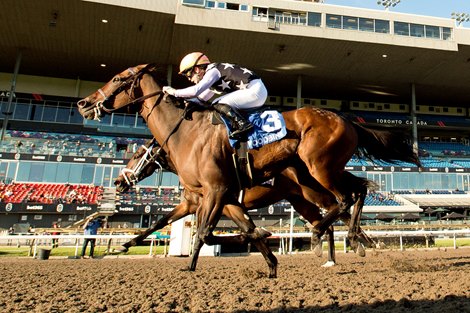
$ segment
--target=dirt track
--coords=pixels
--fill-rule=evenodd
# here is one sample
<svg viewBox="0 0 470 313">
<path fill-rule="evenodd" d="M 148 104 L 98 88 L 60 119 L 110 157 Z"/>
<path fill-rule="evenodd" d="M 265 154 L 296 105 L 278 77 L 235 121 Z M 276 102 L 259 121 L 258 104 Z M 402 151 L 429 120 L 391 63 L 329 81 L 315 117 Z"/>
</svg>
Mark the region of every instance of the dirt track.
<svg viewBox="0 0 470 313">
<path fill-rule="evenodd" d="M 57 259 L 44 260 L 0 258 L 0 275 L 1 279 L 0 312 L 250 312 L 254 311 L 269 312 L 470 312 L 470 249 L 449 250 L 369 252 L 365 259 L 352 254 L 337 253 L 338 265 L 332 268 L 319 267 L 326 260 L 310 254 L 279 256 L 279 278 L 267 279 L 267 267 L 262 257 L 258 255 L 246 257 L 201 257 L 196 272 L 179 271 L 189 263 L 189 258 L 111 258 L 87 260 Z"/>
</svg>

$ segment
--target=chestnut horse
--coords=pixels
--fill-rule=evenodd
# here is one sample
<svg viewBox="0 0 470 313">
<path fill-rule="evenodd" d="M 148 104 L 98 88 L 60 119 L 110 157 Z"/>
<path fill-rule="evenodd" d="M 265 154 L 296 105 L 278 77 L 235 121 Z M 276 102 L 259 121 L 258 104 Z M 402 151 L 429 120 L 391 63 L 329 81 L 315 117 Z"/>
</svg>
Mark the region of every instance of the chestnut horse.
<svg viewBox="0 0 470 313">
<path fill-rule="evenodd" d="M 154 138 L 159 142 L 177 170 L 181 183 L 186 190 L 201 197 L 201 204 L 197 212 L 198 227 L 196 239 L 210 245 L 225 242 L 238 242 L 252 241 L 265 258 L 269 268 L 269 277 L 277 277 L 277 260 L 267 245 L 264 238 L 270 234 L 255 226 L 252 220 L 244 211 L 237 199 L 238 185 L 231 155 L 233 150 L 229 143 L 226 128 L 221 125 L 213 126 L 210 120 L 211 111 L 194 111 L 188 118 L 186 107 L 180 102 L 164 96 L 161 90 L 163 85 L 154 75 L 155 69 L 153 65 L 140 65 L 125 70 L 119 74 L 97 91 L 77 103 L 81 115 L 88 119 L 98 119 L 103 114 L 115 112 L 139 112 L 145 121 Z M 403 161 L 421 165 L 406 136 L 402 133 L 370 129 L 345 119 L 334 113 L 315 108 L 303 108 L 282 113 L 288 134 L 281 140 L 250 151 L 253 161 L 252 172 L 255 186 L 275 176 L 287 168 L 303 162 L 312 177 L 335 197 L 339 205 L 326 213 L 314 229 L 318 240 L 332 223 L 356 201 L 357 188 L 363 191 L 351 174 L 347 175 L 344 169 L 347 162 L 356 151 L 360 150 L 365 157 L 391 162 Z M 220 238 L 212 235 L 225 205 L 232 206 L 234 212 L 241 216 L 239 225 L 244 234 L 237 236 Z M 360 215 L 359 210 L 354 210 L 350 226 L 356 233 Z M 195 266 L 191 266 L 191 270 L 195 270 Z"/>
<path fill-rule="evenodd" d="M 291 177 L 296 171 L 292 168 L 284 171 L 273 179 L 271 184 L 256 186 L 246 190 L 243 204 L 246 211 L 263 207 L 286 198 L 300 214 L 314 227 L 321 219 L 319 204 L 327 210 L 332 206 L 336 205 L 335 199 L 319 185 L 320 193 L 298 184 Z M 160 145 L 153 139 L 148 141 L 136 151 L 120 174 L 115 180 L 116 189 L 120 192 L 125 192 L 142 180 L 163 168 L 176 174 L 176 170 L 169 159 L 159 152 Z M 170 221 L 174 221 L 190 214 L 196 214 L 198 203 L 191 204 L 186 200 L 172 211 L 156 222 L 153 226 L 123 245 L 119 252 L 125 252 L 132 246 L 141 244 L 146 237 L 155 231 L 168 225 Z M 333 228 L 332 226 L 327 230 L 328 248 L 328 262 L 323 266 L 330 266 L 335 264 Z M 359 228 L 361 239 L 368 245 L 372 245 L 372 240 Z M 349 212 L 345 212 L 340 218 L 347 224 L 351 221 Z M 303 198 L 302 192 L 307 193 L 318 202 L 312 203 Z M 321 243 L 315 247 L 316 255 L 321 256 L 322 252 Z M 230 213 L 224 208 L 223 214 L 230 217 Z"/>
</svg>

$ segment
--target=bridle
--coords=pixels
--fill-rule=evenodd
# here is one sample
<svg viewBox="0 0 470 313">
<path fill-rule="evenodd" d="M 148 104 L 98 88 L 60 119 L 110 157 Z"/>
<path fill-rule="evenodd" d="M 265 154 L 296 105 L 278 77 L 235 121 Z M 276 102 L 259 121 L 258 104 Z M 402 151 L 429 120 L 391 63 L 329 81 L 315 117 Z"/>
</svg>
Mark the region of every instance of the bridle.
<svg viewBox="0 0 470 313">
<path fill-rule="evenodd" d="M 144 74 L 150 72 L 150 68 L 154 65 L 150 64 L 135 72 L 134 68 L 126 69 L 132 74 L 123 80 L 121 77 L 117 76 L 113 78 L 112 83 L 114 84 L 118 84 L 117 87 L 107 94 L 100 88 L 96 91 L 102 96 L 102 100 L 97 101 L 95 106 L 93 109 L 94 113 L 94 119 L 99 121 L 103 111 L 109 114 L 124 107 L 137 103 L 142 102 L 147 99 L 153 97 L 157 95 L 162 95 L 163 93 L 161 90 L 145 95 L 135 99 L 132 99 L 133 90 L 139 83 L 139 81 Z M 130 101 L 126 102 L 119 106 L 111 109 L 106 107 L 106 104 L 114 99 L 117 95 L 123 91 L 127 94 Z"/>
<path fill-rule="evenodd" d="M 129 186 L 133 186 L 139 182 L 139 178 L 141 174 L 144 167 L 148 166 L 151 162 L 155 162 L 159 168 L 161 174 L 163 170 L 163 166 L 158 162 L 157 157 L 160 153 L 160 149 L 158 149 L 157 153 L 153 154 L 152 152 L 153 148 L 157 147 L 157 141 L 153 138 L 149 146 L 141 145 L 145 152 L 137 163 L 133 169 L 125 168 L 121 170 L 121 174 L 123 175 L 124 179 Z"/>
</svg>

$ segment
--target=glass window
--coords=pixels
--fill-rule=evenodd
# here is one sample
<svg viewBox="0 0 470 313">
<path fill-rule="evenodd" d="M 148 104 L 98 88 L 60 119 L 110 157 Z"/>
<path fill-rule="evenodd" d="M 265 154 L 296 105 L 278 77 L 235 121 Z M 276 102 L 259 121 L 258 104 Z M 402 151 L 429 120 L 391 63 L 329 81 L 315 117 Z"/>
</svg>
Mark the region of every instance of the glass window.
<svg viewBox="0 0 470 313">
<path fill-rule="evenodd" d="M 426 33 L 426 37 L 429 38 L 435 38 L 439 39 L 440 37 L 440 31 L 439 27 L 435 26 L 426 25 L 425 27 Z"/>
<path fill-rule="evenodd" d="M 83 122 L 83 118 L 78 111 L 78 109 L 74 108 L 72 108 L 70 112 L 70 123 L 82 124 Z"/>
<path fill-rule="evenodd" d="M 331 28 L 341 28 L 341 16 L 339 15 L 335 15 L 327 14 L 326 17 L 326 27 Z"/>
<path fill-rule="evenodd" d="M 18 168 L 18 163 L 10 162 L 9 165 L 7 175 L 5 179 L 5 183 L 9 183 L 13 180 L 15 179 L 16 172 L 17 166 Z"/>
<path fill-rule="evenodd" d="M 451 39 L 452 33 L 451 28 L 446 27 L 442 27 L 442 38 L 443 40 L 447 40 Z"/>
<path fill-rule="evenodd" d="M 52 183 L 56 182 L 55 180 L 57 172 L 57 163 L 46 163 L 45 166 L 43 181 L 43 182 L 47 182 Z"/>
<path fill-rule="evenodd" d="M 1 181 L 5 182 L 6 175 L 8 164 L 7 162 L 4 162 L 0 163 L 0 179 Z"/>
<path fill-rule="evenodd" d="M 129 126 L 134 127 L 135 123 L 136 116 L 134 115 L 126 114 L 125 116 L 124 114 L 124 119 L 123 123 L 125 126 Z"/>
<path fill-rule="evenodd" d="M 103 166 L 98 166 L 97 165 L 96 170 L 93 183 L 96 185 L 102 185 L 102 180 L 104 168 Z"/>
<path fill-rule="evenodd" d="M 43 106 L 39 105 L 36 105 L 32 106 L 32 119 L 36 121 L 40 121 L 42 120 L 42 116 L 44 108 Z M 78 114 L 78 110 L 77 108 L 77 112 Z"/>
<path fill-rule="evenodd" d="M 123 126 L 124 124 L 124 115 L 122 114 L 118 114 L 114 113 L 113 116 L 113 117 L 112 121 L 113 125 L 119 126 Z"/>
<path fill-rule="evenodd" d="M 80 183 L 82 174 L 83 166 L 83 164 L 71 164 L 70 167 L 68 182 L 73 184 L 77 184 Z"/>
<path fill-rule="evenodd" d="M 222 2 L 218 2 L 217 4 L 217 8 L 224 9 L 226 8 L 226 3 Z"/>
<path fill-rule="evenodd" d="M 16 106 L 12 105 L 11 107 L 12 111 L 14 108 L 14 114 L 13 118 L 16 119 L 28 120 L 29 119 L 29 115 L 30 105 L 26 104 L 17 103 Z M 4 107 L 7 109 L 8 107 L 9 106 Z"/>
<path fill-rule="evenodd" d="M 56 182 L 59 183 L 67 183 L 69 178 L 70 166 L 70 164 L 64 163 L 59 163 L 57 169 Z"/>
<path fill-rule="evenodd" d="M 90 184 L 93 182 L 94 170 L 95 166 L 93 165 L 85 164 L 84 166 L 83 164 L 83 169 L 81 177 L 80 183 L 85 184 Z"/>
<path fill-rule="evenodd" d="M 375 20 L 375 32 L 378 33 L 390 33 L 390 22 L 386 20 Z"/>
<path fill-rule="evenodd" d="M 70 108 L 60 107 L 58 107 L 57 110 L 57 115 L 56 122 L 63 122 L 68 123 L 70 114 Z"/>
<path fill-rule="evenodd" d="M 43 118 L 42 116 L 42 121 L 46 121 L 53 122 L 55 121 L 56 117 L 57 108 L 55 107 L 45 106 L 44 109 Z"/>
<path fill-rule="evenodd" d="M 239 4 L 229 3 L 226 4 L 226 9 L 229 10 L 234 10 L 238 11 L 240 6 Z"/>
<path fill-rule="evenodd" d="M 193 5 L 197 5 L 204 6 L 204 4 L 205 0 L 183 0 L 182 3 L 184 4 Z"/>
<path fill-rule="evenodd" d="M 424 37 L 424 25 L 416 24 L 410 24 L 410 32 L 411 36 L 416 37 Z"/>
<path fill-rule="evenodd" d="M 209 8 L 215 8 L 215 1 L 206 1 L 206 7 Z"/>
<path fill-rule="evenodd" d="M 372 19 L 363 18 L 359 18 L 359 30 L 363 31 L 367 31 L 372 32 L 374 31 L 374 20 Z"/>
<path fill-rule="evenodd" d="M 39 162 L 32 162 L 31 164 L 29 176 L 29 181 L 32 182 L 42 182 L 43 180 L 43 178 L 45 163 Z"/>
<path fill-rule="evenodd" d="M 353 30 L 357 30 L 358 28 L 358 18 L 356 17 L 347 16 L 343 16 L 343 29 Z"/>
<path fill-rule="evenodd" d="M 19 181 L 28 181 L 29 179 L 29 175 L 31 166 L 31 162 L 23 162 L 19 163 L 18 171 L 16 180 Z"/>
<path fill-rule="evenodd" d="M 311 26 L 320 27 L 321 25 L 321 14 L 319 13 L 312 12 L 308 12 L 307 17 L 307 25 Z"/>
<path fill-rule="evenodd" d="M 240 5 L 240 11 L 248 11 L 248 5 Z"/>
<path fill-rule="evenodd" d="M 409 23 L 398 22 L 394 22 L 394 33 L 397 35 L 408 36 L 410 35 L 409 24 Z"/>
</svg>

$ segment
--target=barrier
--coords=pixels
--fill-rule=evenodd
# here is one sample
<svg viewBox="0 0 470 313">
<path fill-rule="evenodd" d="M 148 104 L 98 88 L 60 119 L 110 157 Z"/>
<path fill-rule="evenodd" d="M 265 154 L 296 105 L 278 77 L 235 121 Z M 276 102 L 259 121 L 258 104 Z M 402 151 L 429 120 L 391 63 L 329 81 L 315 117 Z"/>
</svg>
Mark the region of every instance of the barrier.
<svg viewBox="0 0 470 313">
<path fill-rule="evenodd" d="M 85 238 L 99 239 L 103 239 L 107 240 L 108 251 L 109 250 L 112 240 L 125 240 L 126 242 L 131 239 L 136 237 L 136 235 L 100 235 L 66 234 L 62 234 L 58 235 L 12 235 L 0 236 L 0 246 L 5 245 L 3 242 L 16 241 L 18 246 L 20 246 L 20 241 L 24 241 L 26 245 L 30 246 L 30 250 L 28 256 L 32 256 L 33 258 L 40 257 L 41 250 L 47 250 L 42 245 L 43 243 L 49 246 L 52 246 L 52 239 L 55 239 L 72 242 L 75 247 L 74 257 L 78 257 L 79 251 L 81 244 Z M 153 248 L 157 240 L 163 240 L 165 245 L 164 255 L 167 255 L 169 239 L 169 236 L 156 233 L 148 236 L 144 241 L 150 241 L 150 247 L 149 256 L 153 256 Z"/>
<path fill-rule="evenodd" d="M 36 257 L 38 250 L 43 248 L 37 244 L 40 240 L 51 241 L 55 239 L 72 241 L 75 240 L 75 257 L 77 257 L 80 246 L 80 240 L 87 238 L 104 239 L 108 240 L 108 248 L 112 240 L 128 240 L 137 236 L 135 235 L 93 235 L 64 234 L 60 235 L 8 235 L 0 236 L 0 246 L 4 241 L 15 240 L 19 241 L 24 240 L 29 242 L 30 247 L 32 247 L 32 256 Z M 400 238 L 400 249 L 404 251 L 403 244 L 403 237 L 408 236 L 448 236 L 453 238 L 453 248 L 457 249 L 457 238 L 470 237 L 470 229 L 458 229 L 460 230 L 418 231 L 364 231 L 371 237 L 396 237 Z M 286 233 L 275 233 L 269 238 L 278 238 L 282 240 L 288 240 L 292 241 L 293 238 L 311 238 L 311 232 L 288 232 Z M 170 240 L 167 235 L 156 234 L 149 235 L 146 240 L 150 240 L 150 249 L 149 256 L 153 255 L 153 247 L 157 240 L 164 240 L 165 244 L 165 256 L 167 253 L 167 246 Z M 346 243 L 347 231 L 336 231 L 334 234 L 336 240 L 342 240 Z M 292 245 L 289 245 L 289 253 L 292 253 Z M 345 243 L 344 248 L 346 253 L 346 245 Z"/>
</svg>

